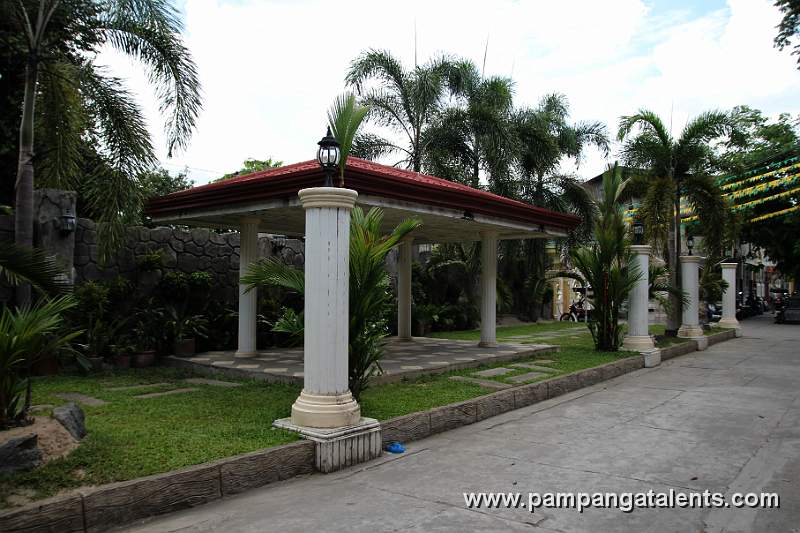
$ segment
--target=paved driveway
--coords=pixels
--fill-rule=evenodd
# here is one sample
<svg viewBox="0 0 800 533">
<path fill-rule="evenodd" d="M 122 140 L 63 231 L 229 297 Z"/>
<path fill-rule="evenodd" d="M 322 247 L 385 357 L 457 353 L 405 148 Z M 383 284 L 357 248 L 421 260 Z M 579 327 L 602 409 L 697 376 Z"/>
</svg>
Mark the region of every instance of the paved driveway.
<svg viewBox="0 0 800 533">
<path fill-rule="evenodd" d="M 745 337 L 667 362 L 658 368 L 642 370 L 605 383 L 408 445 L 407 454 L 386 457 L 361 467 L 326 476 L 318 475 L 296 479 L 137 525 L 129 531 L 253 531 L 682 531 L 800 531 L 800 326 L 773 325 L 767 317 L 745 321 Z M 528 492 L 644 492 L 661 491 L 777 492 L 780 496 L 780 510 L 731 509 L 639 509 L 627 514 L 615 509 L 589 509 L 580 514 L 574 509 L 538 509 L 532 514 L 526 509 L 465 509 L 464 491 L 522 492 L 526 501 Z"/>
</svg>

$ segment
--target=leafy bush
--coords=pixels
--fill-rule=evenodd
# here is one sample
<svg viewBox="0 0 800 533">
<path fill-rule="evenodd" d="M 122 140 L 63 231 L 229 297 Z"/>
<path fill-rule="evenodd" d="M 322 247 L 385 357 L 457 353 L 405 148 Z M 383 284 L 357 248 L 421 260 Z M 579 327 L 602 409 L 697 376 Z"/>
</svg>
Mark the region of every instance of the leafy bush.
<svg viewBox="0 0 800 533">
<path fill-rule="evenodd" d="M 71 341 L 80 334 L 80 331 L 64 331 L 63 313 L 75 306 L 75 301 L 69 297 L 62 297 L 54 300 L 41 302 L 33 307 L 24 307 L 14 310 L 4 307 L 0 313 L 0 429 L 25 421 L 29 404 L 30 368 L 43 355 L 56 354 L 69 347 Z"/>
</svg>

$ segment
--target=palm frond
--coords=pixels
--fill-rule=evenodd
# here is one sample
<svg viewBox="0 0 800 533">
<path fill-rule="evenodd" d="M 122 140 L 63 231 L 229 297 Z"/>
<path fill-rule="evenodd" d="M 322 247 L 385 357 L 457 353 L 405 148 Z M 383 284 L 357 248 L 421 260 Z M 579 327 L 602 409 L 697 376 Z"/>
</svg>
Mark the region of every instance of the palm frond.
<svg viewBox="0 0 800 533">
<path fill-rule="evenodd" d="M 339 186 L 343 186 L 344 175 L 347 158 L 351 152 L 357 132 L 361 124 L 370 109 L 366 106 L 362 106 L 357 103 L 355 95 L 348 93 L 338 96 L 328 113 L 328 119 L 333 135 L 339 143 L 341 156 L 340 165 L 340 177 L 342 181 Z"/>
<path fill-rule="evenodd" d="M 200 83 L 196 67 L 188 50 L 180 38 L 181 26 L 180 19 L 172 3 L 165 0 L 110 0 L 111 8 L 106 12 L 105 29 L 110 43 L 119 50 L 141 61 L 148 68 L 149 81 L 155 86 L 161 112 L 166 118 L 165 128 L 169 158 L 176 148 L 185 148 L 193 132 L 202 104 Z"/>
<path fill-rule="evenodd" d="M 248 292 L 260 286 L 277 286 L 285 288 L 300 294 L 304 294 L 305 284 L 303 271 L 289 266 L 283 263 L 277 258 L 261 259 L 251 266 L 245 275 L 241 279 L 241 283 L 245 285 Z"/>
<path fill-rule="evenodd" d="M 68 292 L 70 288 L 64 270 L 60 268 L 55 259 L 47 254 L 42 250 L 3 241 L 0 245 L 0 276 L 12 285 L 29 284 L 42 293 L 56 295 Z"/>
</svg>

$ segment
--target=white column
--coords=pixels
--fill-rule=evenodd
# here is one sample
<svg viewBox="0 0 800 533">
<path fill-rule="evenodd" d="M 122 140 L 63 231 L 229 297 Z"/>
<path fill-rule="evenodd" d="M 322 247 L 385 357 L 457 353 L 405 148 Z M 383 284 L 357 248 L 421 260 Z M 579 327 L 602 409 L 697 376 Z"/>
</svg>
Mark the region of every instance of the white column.
<svg viewBox="0 0 800 533">
<path fill-rule="evenodd" d="M 412 293 L 411 289 L 412 267 L 412 247 L 413 237 L 406 237 L 401 242 L 398 248 L 399 253 L 397 266 L 398 270 L 397 300 L 398 312 L 398 339 L 402 341 L 408 341 L 412 340 L 411 333 L 411 305 Z"/>
<path fill-rule="evenodd" d="M 649 332 L 649 261 L 650 245 L 631 245 L 633 256 L 632 262 L 638 269 L 640 276 L 630 293 L 628 301 L 628 329 L 623 344 L 624 350 L 641 351 L 653 350 L 655 346 Z"/>
<path fill-rule="evenodd" d="M 698 307 L 699 309 L 699 297 L 698 274 L 699 263 L 702 258 L 698 256 L 680 256 L 682 288 L 687 296 L 687 301 L 683 306 L 681 327 L 679 328 L 677 336 L 683 338 L 703 338 L 703 331 L 699 324 Z"/>
<path fill-rule="evenodd" d="M 316 428 L 336 428 L 356 425 L 360 419 L 360 408 L 349 390 L 348 383 L 349 266 L 350 214 L 358 195 L 354 190 L 330 187 L 320 187 L 300 190 L 298 194 L 302 205 L 306 212 L 304 331 L 304 388 L 292 407 L 292 421 L 295 425 Z"/>
<path fill-rule="evenodd" d="M 256 353 L 257 294 L 257 289 L 245 292 L 246 286 L 240 283 L 239 288 L 238 347 L 234 357 L 254 357 Z M 258 234 L 259 218 L 248 217 L 240 220 L 240 256 L 239 275 L 240 279 L 248 271 L 250 267 L 258 258 Z"/>
<path fill-rule="evenodd" d="M 722 317 L 718 324 L 723 327 L 739 328 L 740 324 L 736 317 L 736 281 L 737 263 L 721 263 L 722 273 L 722 279 L 727 282 L 728 286 L 723 293 Z"/>
<path fill-rule="evenodd" d="M 496 284 L 497 262 L 497 233 L 491 231 L 480 234 L 482 238 L 481 245 L 481 335 L 479 346 L 484 347 L 493 347 L 497 345 L 496 340 Z"/>
</svg>

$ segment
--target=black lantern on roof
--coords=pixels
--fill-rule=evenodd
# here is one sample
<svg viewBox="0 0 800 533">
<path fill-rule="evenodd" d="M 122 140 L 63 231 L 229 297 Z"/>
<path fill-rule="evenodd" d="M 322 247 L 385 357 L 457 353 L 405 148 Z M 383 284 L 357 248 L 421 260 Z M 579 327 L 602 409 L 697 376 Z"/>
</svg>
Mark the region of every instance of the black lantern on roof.
<svg viewBox="0 0 800 533">
<path fill-rule="evenodd" d="M 632 225 L 633 229 L 633 240 L 635 245 L 640 245 L 644 244 L 644 231 L 645 227 L 644 224 L 640 218 L 635 218 Z"/>
<path fill-rule="evenodd" d="M 317 160 L 325 173 L 325 181 L 324 186 L 329 187 L 333 186 L 332 176 L 340 162 L 340 143 L 332 136 L 330 128 L 328 126 L 326 135 L 318 143 Z"/>
</svg>

